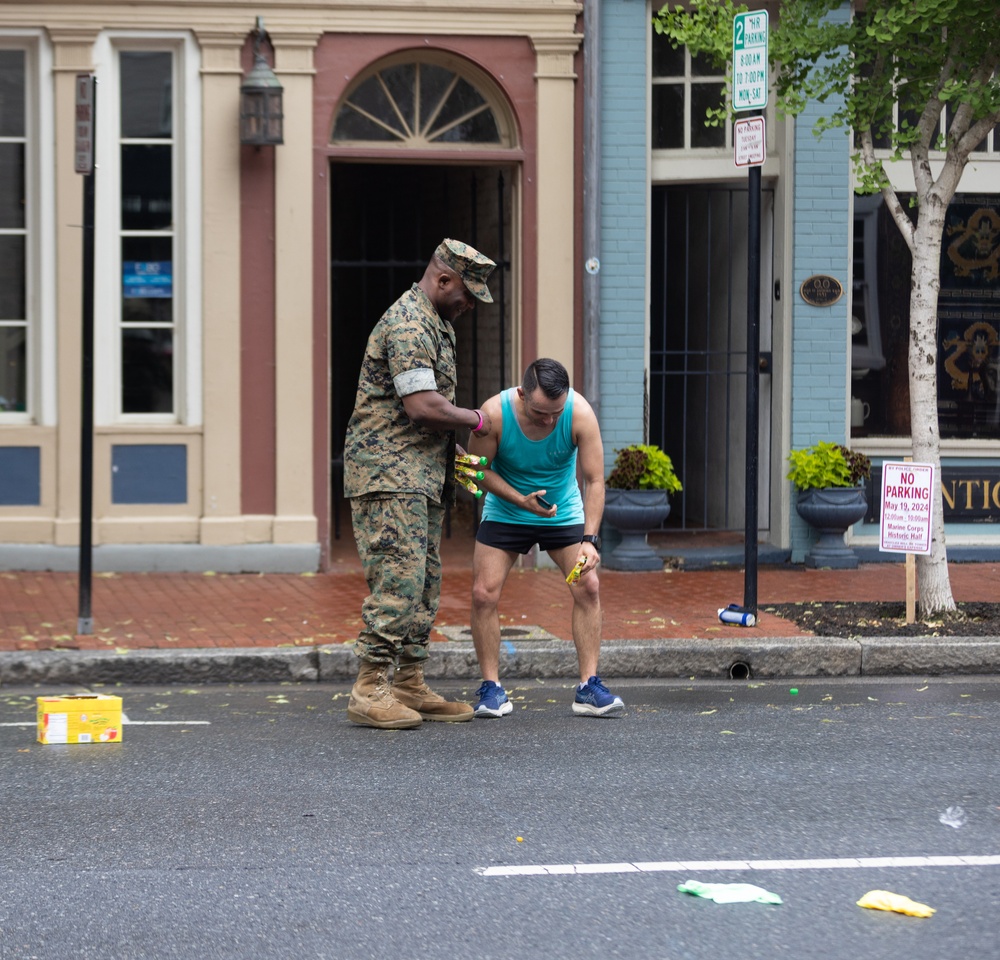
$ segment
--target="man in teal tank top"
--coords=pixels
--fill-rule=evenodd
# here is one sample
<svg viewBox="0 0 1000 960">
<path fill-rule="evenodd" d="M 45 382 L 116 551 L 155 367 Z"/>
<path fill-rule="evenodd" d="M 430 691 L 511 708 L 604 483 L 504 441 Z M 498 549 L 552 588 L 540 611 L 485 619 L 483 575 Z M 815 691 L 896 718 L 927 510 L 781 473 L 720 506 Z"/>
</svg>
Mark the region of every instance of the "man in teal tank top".
<svg viewBox="0 0 1000 960">
<path fill-rule="evenodd" d="M 598 420 L 590 404 L 570 387 L 567 369 L 555 359 L 540 358 L 528 366 L 520 386 L 491 397 L 482 407 L 484 420 L 491 425 L 485 434 L 470 436 L 469 452 L 489 458 L 484 480 L 477 484 L 487 492 L 473 560 L 472 634 L 483 678 L 474 710 L 477 717 L 498 718 L 511 712 L 512 706 L 499 680 L 500 628 L 498 606 L 505 582 L 517 558 L 538 543 L 567 577 L 580 559 L 585 561 L 579 578 L 569 589 L 573 598 L 573 637 L 579 661 L 580 677 L 572 711 L 583 716 L 615 717 L 625 712 L 622 699 L 610 693 L 597 674 L 602 622 L 599 591 L 600 529 L 605 497 L 603 447 Z"/>
</svg>

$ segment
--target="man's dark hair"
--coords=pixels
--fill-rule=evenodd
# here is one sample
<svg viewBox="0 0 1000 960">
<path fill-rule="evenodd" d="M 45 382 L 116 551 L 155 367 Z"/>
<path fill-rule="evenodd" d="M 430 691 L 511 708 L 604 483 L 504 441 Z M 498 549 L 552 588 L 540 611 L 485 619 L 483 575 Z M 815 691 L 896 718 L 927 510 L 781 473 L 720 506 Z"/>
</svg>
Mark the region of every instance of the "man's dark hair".
<svg viewBox="0 0 1000 960">
<path fill-rule="evenodd" d="M 522 388 L 525 394 L 530 396 L 536 388 L 540 388 L 548 399 L 557 399 L 568 392 L 570 384 L 568 373 L 566 369 L 559 361 L 549 358 L 540 358 L 531 363 L 526 369 L 522 381 Z"/>
</svg>

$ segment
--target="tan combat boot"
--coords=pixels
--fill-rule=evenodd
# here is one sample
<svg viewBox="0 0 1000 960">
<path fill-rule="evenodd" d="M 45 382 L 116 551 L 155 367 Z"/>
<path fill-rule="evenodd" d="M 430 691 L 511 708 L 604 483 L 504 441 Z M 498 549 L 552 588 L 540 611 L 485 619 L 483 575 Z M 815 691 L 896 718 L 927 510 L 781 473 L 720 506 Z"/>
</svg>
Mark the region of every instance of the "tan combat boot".
<svg viewBox="0 0 1000 960">
<path fill-rule="evenodd" d="M 347 711 L 348 719 L 355 723 L 383 729 L 403 729 L 419 727 L 422 723 L 421 715 L 398 701 L 394 695 L 388 679 L 388 663 L 374 663 L 362 660 L 359 666 L 358 676 L 350 695 Z"/>
<path fill-rule="evenodd" d="M 458 722 L 471 720 L 474 715 L 472 705 L 458 701 L 448 701 L 440 695 L 431 690 L 424 680 L 422 663 L 418 662 L 401 662 L 395 671 L 392 687 L 392 691 L 399 703 L 417 712 L 423 720 L 432 721 Z"/>
</svg>

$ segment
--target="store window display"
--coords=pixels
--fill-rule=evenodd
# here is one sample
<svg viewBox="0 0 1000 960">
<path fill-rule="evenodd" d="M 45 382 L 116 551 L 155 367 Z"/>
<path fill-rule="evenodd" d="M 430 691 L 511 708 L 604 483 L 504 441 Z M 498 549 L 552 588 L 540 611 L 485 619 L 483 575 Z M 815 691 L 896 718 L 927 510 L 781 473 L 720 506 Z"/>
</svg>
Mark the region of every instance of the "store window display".
<svg viewBox="0 0 1000 960">
<path fill-rule="evenodd" d="M 947 212 L 941 255 L 941 284 L 938 306 L 938 413 L 942 438 L 1000 439 L 1000 196 L 957 194 Z M 852 339 L 851 436 L 909 436 L 908 341 L 911 254 L 880 197 L 858 199 L 855 215 Z"/>
</svg>

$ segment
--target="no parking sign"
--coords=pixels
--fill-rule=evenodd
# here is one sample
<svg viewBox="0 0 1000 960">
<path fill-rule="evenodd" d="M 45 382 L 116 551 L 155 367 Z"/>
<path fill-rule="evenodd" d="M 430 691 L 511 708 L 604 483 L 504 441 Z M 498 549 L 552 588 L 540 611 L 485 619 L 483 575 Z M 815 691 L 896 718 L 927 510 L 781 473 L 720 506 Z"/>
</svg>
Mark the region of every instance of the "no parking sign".
<svg viewBox="0 0 1000 960">
<path fill-rule="evenodd" d="M 931 553 L 931 524 L 935 469 L 932 464 L 921 464 L 906 462 L 883 462 L 882 467 L 882 491 L 880 529 L 880 551 L 925 554 Z"/>
</svg>

